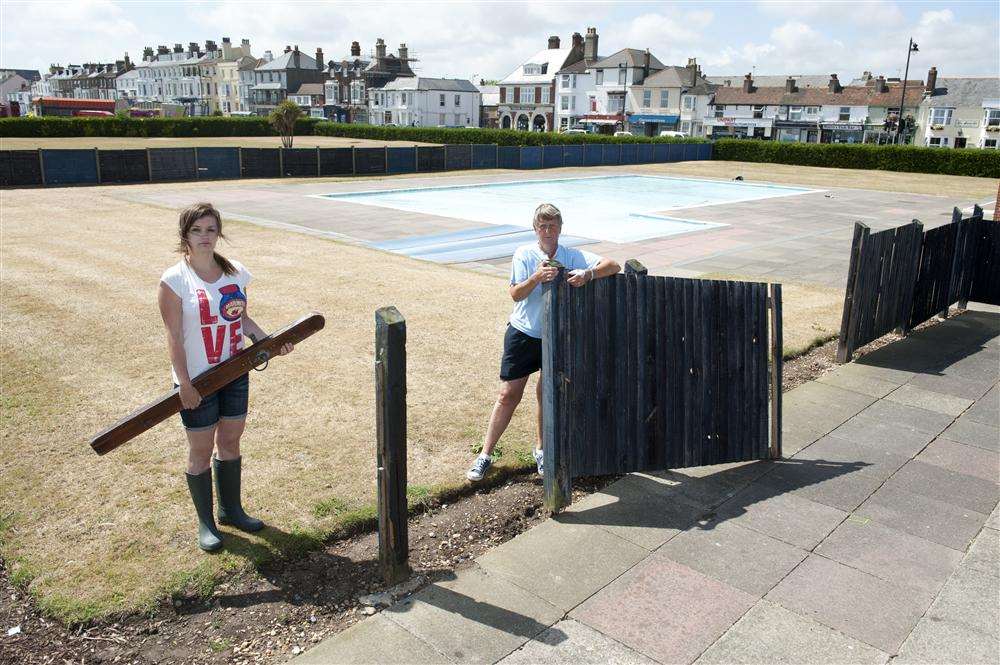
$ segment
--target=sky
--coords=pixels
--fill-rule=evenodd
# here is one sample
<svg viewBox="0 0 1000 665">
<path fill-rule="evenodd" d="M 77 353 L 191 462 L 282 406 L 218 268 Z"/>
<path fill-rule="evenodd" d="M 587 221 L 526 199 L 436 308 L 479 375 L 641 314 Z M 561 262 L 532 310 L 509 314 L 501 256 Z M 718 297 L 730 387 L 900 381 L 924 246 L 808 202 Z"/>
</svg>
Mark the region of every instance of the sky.
<svg viewBox="0 0 1000 665">
<path fill-rule="evenodd" d="M 1000 3 L 996 0 L 957 2 L 896 2 L 885 0 L 846 2 L 586 2 L 326 2 L 287 0 L 146 1 L 138 0 L 0 0 L 0 67 L 47 70 L 51 63 L 114 62 L 127 52 L 133 60 L 141 59 L 143 47 L 179 43 L 250 39 L 253 56 L 269 50 L 278 55 L 288 43 L 311 55 L 321 46 L 326 60 L 347 58 L 351 41 L 359 40 L 365 57 L 373 51 L 376 38 L 384 38 L 391 53 L 405 41 L 420 76 L 499 80 L 546 46 L 549 35 L 558 35 L 566 46 L 574 32 L 585 34 L 587 26 L 597 28 L 601 56 L 626 47 L 648 49 L 665 64 L 683 64 L 695 56 L 706 75 L 837 73 L 843 82 L 867 71 L 888 76 L 902 76 L 910 37 L 920 46 L 910 61 L 910 78 L 925 78 L 929 66 L 936 66 L 940 76 L 1000 76 Z"/>
</svg>

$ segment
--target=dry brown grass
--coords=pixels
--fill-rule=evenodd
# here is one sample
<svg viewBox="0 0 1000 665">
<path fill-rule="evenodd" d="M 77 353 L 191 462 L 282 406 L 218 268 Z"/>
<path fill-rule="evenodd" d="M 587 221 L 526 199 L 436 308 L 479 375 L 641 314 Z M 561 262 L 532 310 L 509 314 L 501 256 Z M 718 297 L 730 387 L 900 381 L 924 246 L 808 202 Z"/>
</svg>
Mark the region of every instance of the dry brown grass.
<svg viewBox="0 0 1000 665">
<path fill-rule="evenodd" d="M 260 137 L 200 137 L 178 138 L 110 137 L 23 138 L 0 138 L 0 149 L 6 150 L 47 149 L 75 149 L 94 148 L 109 149 L 195 147 L 220 147 L 277 148 L 281 147 L 281 139 L 277 136 L 264 136 Z M 294 148 L 337 147 L 370 147 L 393 146 L 436 145 L 409 141 L 387 141 L 340 137 L 312 136 L 295 136 Z"/>
<path fill-rule="evenodd" d="M 76 618 L 143 604 L 194 570 L 201 578 L 294 545 L 293 538 L 274 531 L 234 538 L 236 553 L 208 558 L 195 548 L 193 514 L 183 477 L 186 443 L 176 418 L 103 458 L 87 446 L 88 436 L 170 388 L 169 365 L 154 295 L 161 270 L 178 259 L 171 252 L 177 213 L 111 199 L 98 188 L 3 192 L 3 296 L 0 305 L 3 414 L 0 498 L 4 512 L 3 557 L 21 562 L 35 575 L 33 590 L 53 612 Z M 281 532 L 319 535 L 334 525 L 337 515 L 321 519 L 312 514 L 317 504 L 336 495 L 349 508 L 374 502 L 374 394 L 372 362 L 375 308 L 392 304 L 408 318 L 409 473 L 411 485 L 461 479 L 475 443 L 480 440 L 497 386 L 498 357 L 508 304 L 502 280 L 293 233 L 228 221 L 225 230 L 234 242 L 222 251 L 250 267 L 256 278 L 249 291 L 254 318 L 273 329 L 314 308 L 326 315 L 326 328 L 266 371 L 252 376 L 251 409 L 244 441 L 246 494 L 253 509 Z M 530 445 L 535 407 L 530 403 L 518 414 L 505 440 L 509 458 Z"/>
</svg>

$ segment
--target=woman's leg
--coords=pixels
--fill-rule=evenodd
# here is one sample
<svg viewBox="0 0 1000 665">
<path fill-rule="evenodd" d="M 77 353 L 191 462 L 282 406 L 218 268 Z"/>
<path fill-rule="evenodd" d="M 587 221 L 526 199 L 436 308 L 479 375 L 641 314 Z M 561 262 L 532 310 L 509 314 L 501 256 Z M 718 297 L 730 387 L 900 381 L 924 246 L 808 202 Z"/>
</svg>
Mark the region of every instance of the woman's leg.
<svg viewBox="0 0 1000 665">
<path fill-rule="evenodd" d="M 204 551 L 214 551 L 220 549 L 223 544 L 221 535 L 217 530 L 212 509 L 212 483 L 211 460 L 216 427 L 212 426 L 206 429 L 186 431 L 189 445 L 189 449 L 186 479 L 199 522 L 198 544 Z"/>
<path fill-rule="evenodd" d="M 215 444 L 217 452 L 216 457 L 222 461 L 234 460 L 240 458 L 240 440 L 245 428 L 245 418 L 221 418 L 216 429 L 215 436 Z"/>
<path fill-rule="evenodd" d="M 187 473 L 197 475 L 207 471 L 210 467 L 213 448 L 215 444 L 216 432 L 217 427 L 213 426 L 207 429 L 197 430 L 186 430 L 189 447 L 187 469 Z"/>
<path fill-rule="evenodd" d="M 220 418 L 216 436 L 217 458 L 213 460 L 218 502 L 218 518 L 220 523 L 233 526 L 243 531 L 252 532 L 262 529 L 264 525 L 262 521 L 246 514 L 241 502 L 241 468 L 240 439 L 245 427 L 245 418 Z"/>
</svg>

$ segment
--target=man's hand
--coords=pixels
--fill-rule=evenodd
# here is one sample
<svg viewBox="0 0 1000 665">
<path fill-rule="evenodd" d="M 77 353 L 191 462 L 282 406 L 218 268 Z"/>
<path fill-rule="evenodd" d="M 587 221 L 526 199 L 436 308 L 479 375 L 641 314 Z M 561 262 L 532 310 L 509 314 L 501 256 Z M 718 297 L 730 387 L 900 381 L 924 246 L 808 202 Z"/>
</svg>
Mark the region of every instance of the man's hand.
<svg viewBox="0 0 1000 665">
<path fill-rule="evenodd" d="M 550 282 L 557 277 L 559 268 L 555 267 L 548 267 L 541 263 L 536 271 L 532 276 L 532 280 L 537 284 Z"/>
<path fill-rule="evenodd" d="M 570 272 L 566 282 L 573 287 L 580 287 L 590 282 L 593 278 L 593 271 L 590 269 L 577 269 Z"/>
</svg>

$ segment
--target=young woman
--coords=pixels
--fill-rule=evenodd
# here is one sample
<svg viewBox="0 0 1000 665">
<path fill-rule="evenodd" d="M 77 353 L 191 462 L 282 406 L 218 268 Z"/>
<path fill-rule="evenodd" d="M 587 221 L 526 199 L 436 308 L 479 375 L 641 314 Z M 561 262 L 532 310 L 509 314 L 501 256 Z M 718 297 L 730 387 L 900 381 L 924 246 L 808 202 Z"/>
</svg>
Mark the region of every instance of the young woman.
<svg viewBox="0 0 1000 665">
<path fill-rule="evenodd" d="M 180 215 L 178 252 L 184 257 L 162 274 L 158 289 L 158 304 L 167 333 L 167 343 L 173 374 L 183 408 L 180 414 L 189 444 L 186 478 L 199 521 L 198 543 L 203 550 L 214 551 L 222 547 L 222 538 L 216 526 L 212 506 L 212 471 L 214 467 L 219 522 L 248 532 L 259 531 L 265 524 L 245 513 L 240 500 L 241 470 L 240 439 L 244 430 L 248 399 L 249 377 L 245 374 L 211 395 L 201 396 L 192 384 L 192 379 L 242 349 L 244 335 L 256 342 L 267 335 L 248 315 L 246 290 L 252 276 L 242 264 L 226 259 L 215 251 L 218 240 L 223 237 L 221 216 L 210 203 L 197 203 L 183 210 Z M 279 351 L 279 356 L 291 352 L 293 345 L 287 343 Z"/>
</svg>

